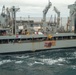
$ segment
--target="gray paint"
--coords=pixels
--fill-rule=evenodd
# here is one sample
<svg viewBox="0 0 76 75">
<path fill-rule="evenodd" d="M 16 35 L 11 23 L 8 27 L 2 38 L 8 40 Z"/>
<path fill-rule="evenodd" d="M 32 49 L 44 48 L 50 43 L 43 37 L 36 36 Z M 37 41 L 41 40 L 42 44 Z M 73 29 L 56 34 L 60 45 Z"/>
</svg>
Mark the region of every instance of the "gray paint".
<svg viewBox="0 0 76 75">
<path fill-rule="evenodd" d="M 48 49 L 61 48 L 74 47 L 76 47 L 76 40 L 63 40 L 59 41 L 56 41 L 56 46 L 48 47 L 50 48 L 44 47 L 44 45 L 45 41 L 41 42 L 37 42 L 33 43 L 35 42 L 29 43 L 14 43 L 4 44 L 0 44 L 0 53 L 4 53 L 13 52 L 28 51 L 29 51 L 42 50 L 40 49 L 44 50 L 42 49 Z"/>
</svg>

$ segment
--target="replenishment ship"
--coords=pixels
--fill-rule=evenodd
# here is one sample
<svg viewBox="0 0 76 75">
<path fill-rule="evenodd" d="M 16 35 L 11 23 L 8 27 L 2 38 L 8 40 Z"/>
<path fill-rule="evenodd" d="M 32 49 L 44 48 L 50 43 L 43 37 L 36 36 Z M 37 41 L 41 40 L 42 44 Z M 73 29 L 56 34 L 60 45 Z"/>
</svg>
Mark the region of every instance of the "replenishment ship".
<svg viewBox="0 0 76 75">
<path fill-rule="evenodd" d="M 54 7 L 55 12 L 58 14 L 57 23 L 51 23 L 48 27 L 46 20 L 46 15 L 49 9 L 52 5 L 52 4 L 50 1 L 43 11 L 43 17 L 42 21 L 41 25 L 42 24 L 40 28 L 39 29 L 35 31 L 33 28 L 35 26 L 29 27 L 28 25 L 24 26 L 26 25 L 21 26 L 17 25 L 16 14 L 16 13 L 19 9 L 20 8 L 15 8 L 15 6 L 13 6 L 13 7 L 9 9 L 10 8 L 6 8 L 6 14 L 5 11 L 5 6 L 3 6 L 2 11 L 0 17 L 0 54 L 16 53 L 32 52 L 35 51 L 49 50 L 53 49 L 51 50 L 58 48 L 67 48 L 76 47 L 76 9 L 75 11 L 76 7 L 76 1 L 73 5 L 69 5 L 68 7 L 70 10 L 70 19 L 68 20 L 67 27 L 69 26 L 68 31 L 66 32 L 62 31 L 64 32 L 58 32 L 59 28 L 60 14 L 60 12 L 56 9 L 58 8 Z M 72 30 L 72 21 L 74 24 L 74 33 Z M 28 23 L 29 25 L 29 22 Z"/>
</svg>

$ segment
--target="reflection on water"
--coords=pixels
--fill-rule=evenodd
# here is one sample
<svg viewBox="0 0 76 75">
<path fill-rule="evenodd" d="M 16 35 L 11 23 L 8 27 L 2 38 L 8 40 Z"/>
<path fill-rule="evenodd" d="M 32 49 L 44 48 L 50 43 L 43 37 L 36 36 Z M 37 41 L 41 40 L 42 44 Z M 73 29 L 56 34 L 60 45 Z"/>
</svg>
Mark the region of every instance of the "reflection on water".
<svg viewBox="0 0 76 75">
<path fill-rule="evenodd" d="M 15 55 L 3 55 L 5 56 L 0 55 L 0 75 L 76 75 L 76 49 L 74 48 L 72 49 L 64 49 L 62 52 L 61 50 L 57 51 L 56 50 L 54 51 L 49 51 L 51 50 L 47 51 L 34 53 L 23 54 Z"/>
</svg>

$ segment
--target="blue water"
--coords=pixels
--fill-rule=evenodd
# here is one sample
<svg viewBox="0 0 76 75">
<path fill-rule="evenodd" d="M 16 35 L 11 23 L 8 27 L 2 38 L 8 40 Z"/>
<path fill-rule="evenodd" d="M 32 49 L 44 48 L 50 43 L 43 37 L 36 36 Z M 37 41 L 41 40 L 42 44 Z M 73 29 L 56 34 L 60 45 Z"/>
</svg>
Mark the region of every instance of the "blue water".
<svg viewBox="0 0 76 75">
<path fill-rule="evenodd" d="M 59 49 L 58 51 L 54 51 L 48 50 L 50 51 L 45 51 L 33 53 L 22 54 L 12 55 L 0 55 L 0 75 L 76 75 L 76 49 L 74 48 L 70 49 Z"/>
</svg>

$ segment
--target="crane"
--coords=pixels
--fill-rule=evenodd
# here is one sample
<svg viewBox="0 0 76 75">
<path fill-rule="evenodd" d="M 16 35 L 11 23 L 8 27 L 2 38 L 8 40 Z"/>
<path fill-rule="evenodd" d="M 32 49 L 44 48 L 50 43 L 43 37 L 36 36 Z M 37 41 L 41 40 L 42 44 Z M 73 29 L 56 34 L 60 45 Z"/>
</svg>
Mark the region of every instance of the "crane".
<svg viewBox="0 0 76 75">
<path fill-rule="evenodd" d="M 10 10 L 7 6 L 6 11 L 8 16 L 10 17 Z"/>
<path fill-rule="evenodd" d="M 49 1 L 48 5 L 47 5 L 43 11 L 43 20 L 45 23 L 46 19 L 46 15 L 49 9 L 52 5 L 53 4 Z"/>
<path fill-rule="evenodd" d="M 48 11 L 52 5 L 53 4 L 49 1 L 51 0 L 49 0 L 48 4 L 43 11 L 43 14 L 42 25 L 44 33 L 48 30 L 46 29 L 47 27 L 46 19 L 46 15 Z"/>
<path fill-rule="evenodd" d="M 4 18 L 5 16 L 5 6 L 2 7 L 2 12 L 1 14 Z"/>
<path fill-rule="evenodd" d="M 59 28 L 60 20 L 60 12 L 54 5 L 54 10 L 57 14 L 57 24 Z"/>
<path fill-rule="evenodd" d="M 6 13 L 7 17 L 6 15 L 7 19 L 6 17 L 7 21 L 7 25 L 10 25 L 11 21 L 10 10 L 7 6 L 6 11 Z"/>
<path fill-rule="evenodd" d="M 53 23 L 53 16 L 51 15 L 49 22 L 52 23 Z"/>
<path fill-rule="evenodd" d="M 76 0 L 75 3 L 71 5 L 68 5 L 68 7 L 70 10 L 70 20 L 69 31 L 73 32 L 72 31 L 72 26 L 76 25 L 75 24 L 74 20 L 75 22 L 76 12 Z M 74 32 L 76 30 L 75 28 Z"/>
</svg>

